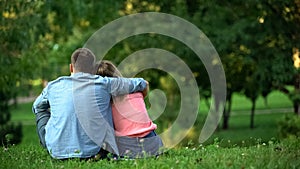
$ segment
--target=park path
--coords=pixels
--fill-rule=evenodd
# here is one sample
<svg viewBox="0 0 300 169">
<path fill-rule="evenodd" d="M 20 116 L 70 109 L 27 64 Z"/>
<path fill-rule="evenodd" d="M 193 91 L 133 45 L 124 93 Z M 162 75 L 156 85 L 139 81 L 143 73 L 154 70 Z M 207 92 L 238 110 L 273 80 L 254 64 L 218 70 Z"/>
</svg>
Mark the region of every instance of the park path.
<svg viewBox="0 0 300 169">
<path fill-rule="evenodd" d="M 261 109 L 256 109 L 255 111 L 255 115 L 264 114 L 282 113 L 290 113 L 294 111 L 293 107 L 287 107 L 285 108 L 277 108 Z M 231 114 L 232 116 L 249 115 L 250 115 L 251 111 L 252 110 L 240 110 L 236 111 L 232 111 Z"/>
<path fill-rule="evenodd" d="M 38 97 L 36 96 L 31 96 L 27 97 L 18 97 L 17 99 L 17 103 L 27 103 L 32 102 Z M 14 103 L 14 100 L 13 99 L 9 101 L 9 103 L 10 105 Z"/>
</svg>

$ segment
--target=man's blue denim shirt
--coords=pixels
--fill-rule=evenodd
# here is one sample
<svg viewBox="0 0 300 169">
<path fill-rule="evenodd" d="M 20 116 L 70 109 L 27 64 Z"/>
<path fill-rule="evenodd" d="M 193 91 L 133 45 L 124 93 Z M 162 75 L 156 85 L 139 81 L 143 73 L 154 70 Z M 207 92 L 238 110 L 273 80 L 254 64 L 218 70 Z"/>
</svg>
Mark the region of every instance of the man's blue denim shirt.
<svg viewBox="0 0 300 169">
<path fill-rule="evenodd" d="M 47 112 L 50 108 L 50 118 L 45 128 L 45 136 L 46 146 L 51 156 L 58 159 L 78 157 L 79 158 L 87 158 L 97 154 L 102 146 L 103 147 L 113 153 L 118 155 L 118 150 L 115 140 L 110 101 L 111 101 L 111 96 L 115 96 L 144 90 L 146 86 L 146 81 L 141 78 L 111 78 L 98 76 L 85 73 L 76 73 L 70 76 L 64 76 L 48 83 L 41 94 L 35 101 L 33 105 L 33 110 L 35 114 Z"/>
</svg>

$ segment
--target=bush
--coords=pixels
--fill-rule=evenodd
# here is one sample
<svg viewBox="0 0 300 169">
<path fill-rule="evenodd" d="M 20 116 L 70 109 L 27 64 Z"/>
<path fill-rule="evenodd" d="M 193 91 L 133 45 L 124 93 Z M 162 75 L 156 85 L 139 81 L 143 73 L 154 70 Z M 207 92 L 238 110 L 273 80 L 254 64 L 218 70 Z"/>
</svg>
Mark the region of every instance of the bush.
<svg viewBox="0 0 300 169">
<path fill-rule="evenodd" d="M 1 125 L 0 128 L 0 140 L 1 146 L 5 146 L 9 145 L 16 144 L 20 143 L 22 138 L 22 125 L 20 124 L 16 125 L 12 124 L 8 124 L 4 125 Z"/>
<path fill-rule="evenodd" d="M 11 115 L 9 110 L 10 110 L 8 105 L 9 95 L 5 94 L 3 94 L 0 90 L 0 145 L 2 146 L 6 146 L 10 144 L 17 144 L 21 142 L 22 136 L 22 126 L 21 124 L 15 125 L 12 123 L 10 123 Z"/>
<path fill-rule="evenodd" d="M 295 136 L 300 137 L 300 116 L 293 114 L 288 114 L 290 115 L 285 115 L 283 119 L 279 121 L 279 136 L 282 138 L 286 138 L 290 136 Z"/>
</svg>

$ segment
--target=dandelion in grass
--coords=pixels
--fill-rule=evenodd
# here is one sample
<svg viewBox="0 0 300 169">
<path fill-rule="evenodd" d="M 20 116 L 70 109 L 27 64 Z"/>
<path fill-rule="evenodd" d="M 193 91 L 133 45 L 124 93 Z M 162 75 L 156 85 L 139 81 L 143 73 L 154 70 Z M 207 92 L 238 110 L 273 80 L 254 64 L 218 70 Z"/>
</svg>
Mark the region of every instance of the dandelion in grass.
<svg viewBox="0 0 300 169">
<path fill-rule="evenodd" d="M 79 154 L 80 152 L 80 150 L 75 149 L 74 152 L 75 153 Z"/>
</svg>

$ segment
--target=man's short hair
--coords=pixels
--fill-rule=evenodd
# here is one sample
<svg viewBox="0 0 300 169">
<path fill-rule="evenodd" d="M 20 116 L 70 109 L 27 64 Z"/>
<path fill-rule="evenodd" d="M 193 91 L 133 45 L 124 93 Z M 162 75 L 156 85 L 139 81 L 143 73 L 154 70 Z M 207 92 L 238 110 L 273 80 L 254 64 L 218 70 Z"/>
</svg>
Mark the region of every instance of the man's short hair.
<svg viewBox="0 0 300 169">
<path fill-rule="evenodd" d="M 82 72 L 86 73 L 95 74 L 95 56 L 92 51 L 86 48 L 80 48 L 76 50 L 75 50 L 72 55 L 71 58 L 71 63 L 73 66 L 76 72 Z"/>
</svg>

